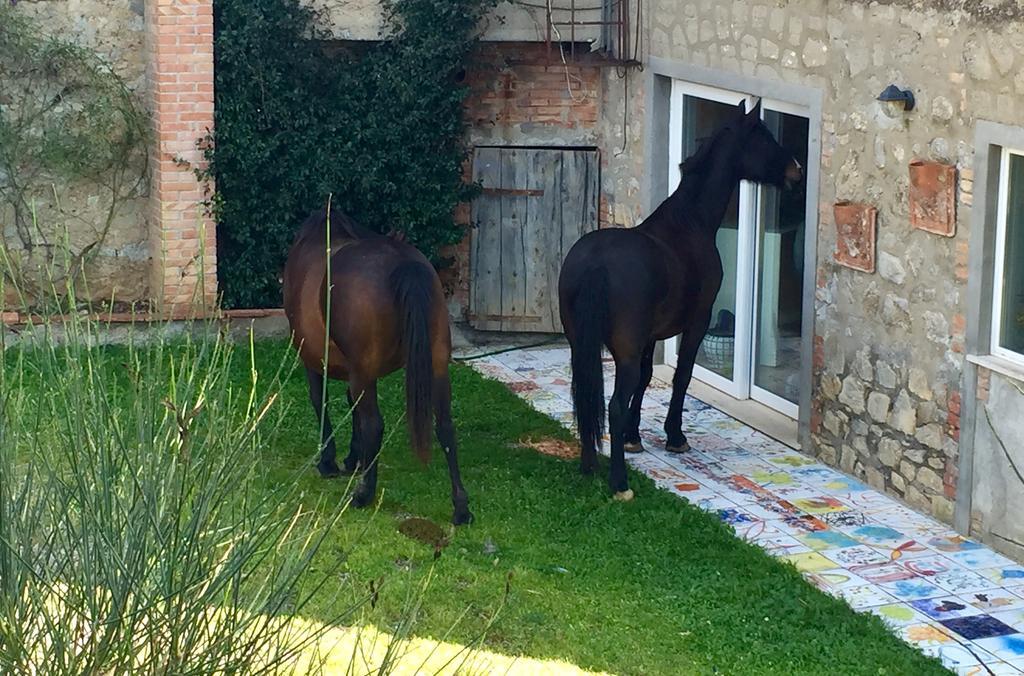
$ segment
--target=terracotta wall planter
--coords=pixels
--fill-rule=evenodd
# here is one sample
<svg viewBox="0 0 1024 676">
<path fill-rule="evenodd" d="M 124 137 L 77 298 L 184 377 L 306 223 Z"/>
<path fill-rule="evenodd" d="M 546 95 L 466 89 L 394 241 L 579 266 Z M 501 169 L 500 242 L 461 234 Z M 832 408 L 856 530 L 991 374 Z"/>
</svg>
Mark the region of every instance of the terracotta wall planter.
<svg viewBox="0 0 1024 676">
<path fill-rule="evenodd" d="M 910 186 L 909 195 L 911 224 L 914 228 L 951 238 L 955 234 L 956 222 L 955 210 L 956 190 L 956 167 L 940 163 L 917 160 L 910 164 Z"/>
<path fill-rule="evenodd" d="M 870 204 L 842 201 L 834 204 L 834 214 L 837 230 L 837 243 L 834 258 L 837 263 L 864 272 L 871 273 L 875 272 L 875 253 L 877 209 Z"/>
</svg>

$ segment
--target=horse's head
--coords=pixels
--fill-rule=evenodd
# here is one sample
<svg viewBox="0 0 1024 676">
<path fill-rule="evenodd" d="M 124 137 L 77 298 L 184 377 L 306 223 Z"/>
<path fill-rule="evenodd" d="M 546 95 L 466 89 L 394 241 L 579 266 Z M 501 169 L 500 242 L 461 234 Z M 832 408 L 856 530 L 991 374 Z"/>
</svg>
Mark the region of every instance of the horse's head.
<svg viewBox="0 0 1024 676">
<path fill-rule="evenodd" d="M 801 180 L 803 176 L 803 169 L 792 153 L 780 144 L 761 119 L 761 103 L 759 99 L 750 111 L 746 111 L 742 100 L 737 107 L 739 120 L 732 126 L 736 133 L 732 137 L 739 150 L 738 161 L 739 178 L 780 187 L 789 187 Z"/>
</svg>

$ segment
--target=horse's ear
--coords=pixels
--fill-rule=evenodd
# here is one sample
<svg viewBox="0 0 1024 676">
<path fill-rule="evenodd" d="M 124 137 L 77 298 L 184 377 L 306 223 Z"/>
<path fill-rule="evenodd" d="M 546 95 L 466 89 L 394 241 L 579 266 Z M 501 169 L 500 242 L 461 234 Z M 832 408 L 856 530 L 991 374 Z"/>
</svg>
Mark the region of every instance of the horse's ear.
<svg viewBox="0 0 1024 676">
<path fill-rule="evenodd" d="M 756 102 L 749 111 L 746 115 L 748 122 L 754 122 L 760 119 L 762 99 L 758 98 Z"/>
<path fill-rule="evenodd" d="M 746 114 L 745 100 L 741 99 L 737 105 L 736 105 L 735 109 L 737 116 L 741 118 L 745 116 Z"/>
</svg>

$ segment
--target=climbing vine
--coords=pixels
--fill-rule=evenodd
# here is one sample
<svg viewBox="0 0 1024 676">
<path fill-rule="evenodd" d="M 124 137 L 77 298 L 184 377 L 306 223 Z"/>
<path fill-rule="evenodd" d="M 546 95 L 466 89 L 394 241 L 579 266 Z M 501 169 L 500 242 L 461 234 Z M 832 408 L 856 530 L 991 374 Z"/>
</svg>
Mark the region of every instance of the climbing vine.
<svg viewBox="0 0 1024 676">
<path fill-rule="evenodd" d="M 462 239 L 463 231 L 453 220 L 453 208 L 471 193 L 461 178 L 465 154 L 462 104 L 466 93 L 460 75 L 482 17 L 493 0 L 384 0 L 383 40 L 354 47 L 331 42 L 326 17 L 296 0 L 219 0 L 215 5 L 216 135 L 206 147 L 217 191 L 212 202 L 217 220 L 220 282 L 226 306 L 264 306 L 280 304 L 279 274 L 298 223 L 332 193 L 334 202 L 372 230 L 401 232 L 437 264 L 443 264 L 439 250 Z"/>
<path fill-rule="evenodd" d="M 79 276 L 87 263 L 99 252 L 125 202 L 138 196 L 146 187 L 146 118 L 123 81 L 94 52 L 58 36 L 50 35 L 33 20 L 7 3 L 0 5 L 0 241 L 0 272 L 33 303 L 52 298 L 51 290 L 64 288 L 68 280 Z M 71 186 L 93 195 L 98 209 L 84 214 L 62 207 L 62 189 Z"/>
</svg>

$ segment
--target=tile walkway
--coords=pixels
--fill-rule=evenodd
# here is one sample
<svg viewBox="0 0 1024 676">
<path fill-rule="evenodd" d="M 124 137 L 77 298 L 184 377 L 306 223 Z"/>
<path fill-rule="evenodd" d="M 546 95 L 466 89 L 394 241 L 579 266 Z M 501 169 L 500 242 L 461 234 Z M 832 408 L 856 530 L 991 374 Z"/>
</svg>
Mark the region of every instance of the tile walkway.
<svg viewBox="0 0 1024 676">
<path fill-rule="evenodd" d="M 939 656 L 947 667 L 959 674 L 1024 674 L 1024 567 L 984 546 L 964 538 L 944 524 L 916 512 L 851 477 L 800 454 L 695 399 L 687 397 L 683 428 L 694 450 L 681 456 L 665 453 L 662 427 L 671 391 L 669 385 L 655 379 L 648 390 L 643 405 L 641 432 L 648 452 L 626 456 L 632 467 L 647 474 L 662 488 L 719 515 L 741 537 L 796 565 L 810 582 L 829 594 L 845 599 L 856 610 L 878 614 L 903 639 L 927 653 Z M 482 374 L 502 381 L 538 410 L 572 427 L 567 348 L 517 350 L 469 362 Z M 611 384 L 613 365 L 605 361 L 606 383 Z"/>
</svg>

